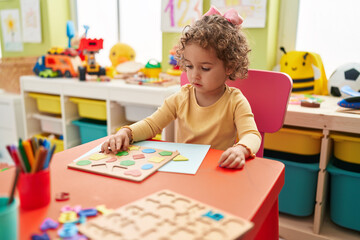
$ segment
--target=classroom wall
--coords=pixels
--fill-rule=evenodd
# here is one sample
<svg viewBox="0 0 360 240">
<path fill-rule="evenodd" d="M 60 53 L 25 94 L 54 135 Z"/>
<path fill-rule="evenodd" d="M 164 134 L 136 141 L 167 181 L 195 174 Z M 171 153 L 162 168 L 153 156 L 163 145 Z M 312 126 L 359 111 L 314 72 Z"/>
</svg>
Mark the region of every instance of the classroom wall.
<svg viewBox="0 0 360 240">
<path fill-rule="evenodd" d="M 54 46 L 67 46 L 66 25 L 66 21 L 70 19 L 70 13 L 69 0 L 40 0 L 41 23 L 42 33 L 42 43 L 23 43 L 24 50 L 20 52 L 10 52 L 4 51 L 4 44 L 5 43 L 1 42 L 2 57 L 6 58 L 9 57 L 16 57 L 37 56 L 41 55 L 47 52 L 47 50 Z M 20 0 L 13 0 L 9 1 L 0 1 L 0 10 L 7 9 L 13 9 L 15 8 L 20 10 Z M 0 34 L 2 34 L 1 23 L 0 25 Z M 20 16 L 21 19 L 21 13 Z"/>
<path fill-rule="evenodd" d="M 250 46 L 252 50 L 250 54 L 250 62 L 251 60 L 250 68 L 256 69 L 271 70 L 276 64 L 277 43 L 278 33 L 279 12 L 280 6 L 280 0 L 267 0 L 267 7 L 266 24 L 265 28 L 254 28 L 244 29 L 249 41 Z M 163 40 L 162 57 L 162 63 L 163 71 L 171 67 L 168 62 L 169 60 L 169 52 L 172 47 L 176 44 L 182 33 L 163 33 L 162 40 Z M 207 12 L 210 7 L 210 0 L 203 0 L 203 13 Z"/>
</svg>

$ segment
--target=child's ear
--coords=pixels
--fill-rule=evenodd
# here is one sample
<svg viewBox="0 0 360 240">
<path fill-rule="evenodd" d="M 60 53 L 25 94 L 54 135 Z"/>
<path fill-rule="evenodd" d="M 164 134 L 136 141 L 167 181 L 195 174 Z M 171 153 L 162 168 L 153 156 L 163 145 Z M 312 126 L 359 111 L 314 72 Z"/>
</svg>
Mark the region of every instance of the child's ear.
<svg viewBox="0 0 360 240">
<path fill-rule="evenodd" d="M 226 67 L 225 72 L 227 76 L 231 75 L 233 72 L 233 68 L 230 67 Z"/>
</svg>

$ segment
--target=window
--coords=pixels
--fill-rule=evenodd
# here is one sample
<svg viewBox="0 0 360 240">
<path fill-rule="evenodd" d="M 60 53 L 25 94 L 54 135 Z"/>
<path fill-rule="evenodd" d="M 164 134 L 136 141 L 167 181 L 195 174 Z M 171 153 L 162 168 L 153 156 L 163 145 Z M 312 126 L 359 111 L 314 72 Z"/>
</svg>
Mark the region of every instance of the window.
<svg viewBox="0 0 360 240">
<path fill-rule="evenodd" d="M 84 25 L 90 26 L 86 36 L 89 38 L 100 38 L 104 39 L 103 48 L 96 56 L 97 62 L 103 66 L 110 66 L 109 54 L 112 46 L 118 42 L 126 43 L 132 47 L 136 53 L 136 61 L 144 64 L 148 61 L 153 58 L 161 62 L 162 54 L 162 35 L 160 25 L 160 21 L 161 1 L 157 0 L 149 0 L 145 1 L 139 0 L 108 0 L 104 1 L 92 0 L 77 0 L 75 8 L 78 31 L 80 36 L 85 33 Z"/>
<path fill-rule="evenodd" d="M 360 1 L 356 0 L 319 0 L 315 1 L 309 0 L 296 0 L 292 1 L 282 1 L 282 14 L 280 20 L 279 46 L 284 46 L 287 51 L 295 50 L 302 51 L 311 51 L 319 54 L 323 61 L 327 77 L 329 78 L 336 68 L 344 64 L 351 62 L 360 62 L 360 47 L 359 43 L 360 35 L 360 19 L 358 16 L 358 11 L 360 8 Z"/>
</svg>

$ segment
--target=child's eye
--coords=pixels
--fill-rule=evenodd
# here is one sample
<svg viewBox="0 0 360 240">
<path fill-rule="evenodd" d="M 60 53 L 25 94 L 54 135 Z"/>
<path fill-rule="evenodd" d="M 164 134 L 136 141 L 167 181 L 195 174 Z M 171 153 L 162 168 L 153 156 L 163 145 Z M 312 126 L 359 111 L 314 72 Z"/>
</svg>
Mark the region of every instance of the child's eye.
<svg viewBox="0 0 360 240">
<path fill-rule="evenodd" d="M 192 69 L 193 66 L 191 65 L 185 65 L 186 68 L 191 69 Z"/>
<path fill-rule="evenodd" d="M 202 67 L 202 70 L 205 71 L 210 71 L 210 68 Z"/>
</svg>

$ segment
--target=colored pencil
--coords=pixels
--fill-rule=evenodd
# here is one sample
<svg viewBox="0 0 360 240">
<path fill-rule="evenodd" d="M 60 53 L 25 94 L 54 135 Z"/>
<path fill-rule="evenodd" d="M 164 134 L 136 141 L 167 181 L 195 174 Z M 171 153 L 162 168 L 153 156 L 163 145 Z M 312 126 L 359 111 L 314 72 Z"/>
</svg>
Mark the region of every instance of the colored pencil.
<svg viewBox="0 0 360 240">
<path fill-rule="evenodd" d="M 43 170 L 43 167 L 46 160 L 46 158 L 48 151 L 44 146 L 40 146 L 39 151 L 38 163 L 37 167 L 35 171 L 36 172 Z"/>
<path fill-rule="evenodd" d="M 20 168 L 18 165 L 16 168 L 16 172 L 14 180 L 11 191 L 10 196 L 8 201 L 8 205 L 9 205 L 13 202 L 14 198 L 15 188 L 17 184 L 20 172 Z"/>
<path fill-rule="evenodd" d="M 48 168 L 53 155 L 55 150 L 56 146 L 54 143 L 53 145 L 49 151 L 48 152 L 45 163 L 44 162 L 44 166 L 43 169 L 44 169 Z"/>
<path fill-rule="evenodd" d="M 22 140 L 20 138 L 19 140 L 19 151 L 25 166 L 26 170 L 26 172 L 30 172 L 31 171 L 31 167 L 28 160 L 26 155 L 25 150 L 22 144 Z"/>
<path fill-rule="evenodd" d="M 37 146 L 36 141 L 37 143 L 36 138 L 32 137 L 30 140 L 34 156 L 35 156 L 35 154 L 37 150 L 38 147 Z"/>
<path fill-rule="evenodd" d="M 34 168 L 35 163 L 33 162 L 35 161 L 34 158 L 34 154 L 32 150 L 31 143 L 30 145 L 29 141 L 26 140 L 22 142 L 25 152 L 31 168 Z"/>
<path fill-rule="evenodd" d="M 21 168 L 23 172 L 27 172 L 27 170 L 22 158 L 18 148 L 14 146 L 12 146 L 14 152 L 14 156 L 20 164 Z"/>
</svg>

